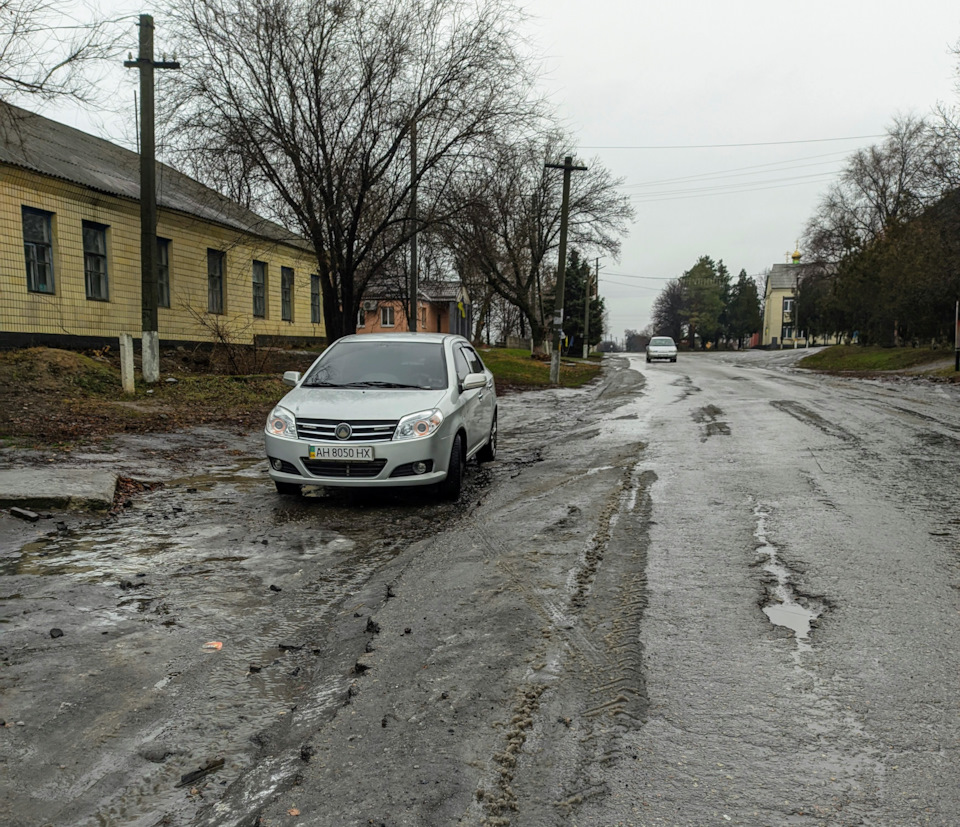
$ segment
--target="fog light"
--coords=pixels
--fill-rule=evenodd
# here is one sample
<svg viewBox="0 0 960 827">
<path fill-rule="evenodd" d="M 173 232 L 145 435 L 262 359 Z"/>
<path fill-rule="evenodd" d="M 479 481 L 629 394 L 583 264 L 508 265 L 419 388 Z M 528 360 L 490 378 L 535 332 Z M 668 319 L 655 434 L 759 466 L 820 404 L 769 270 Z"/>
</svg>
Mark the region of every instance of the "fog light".
<svg viewBox="0 0 960 827">
<path fill-rule="evenodd" d="M 273 469 L 279 472 L 282 468 L 282 460 L 275 458 L 271 458 L 270 462 Z"/>
<path fill-rule="evenodd" d="M 416 475 L 424 474 L 427 470 L 427 466 L 425 462 L 421 461 L 413 463 L 412 469 Z"/>
</svg>

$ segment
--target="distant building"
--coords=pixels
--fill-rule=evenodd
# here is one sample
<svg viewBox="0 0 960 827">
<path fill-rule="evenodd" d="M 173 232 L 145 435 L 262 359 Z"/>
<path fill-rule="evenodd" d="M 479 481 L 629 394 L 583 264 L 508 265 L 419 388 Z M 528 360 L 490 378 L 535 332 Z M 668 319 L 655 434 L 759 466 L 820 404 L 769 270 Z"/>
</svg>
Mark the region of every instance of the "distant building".
<svg viewBox="0 0 960 827">
<path fill-rule="evenodd" d="M 19 108 L 11 107 L 0 125 L 0 346 L 41 344 L 83 346 L 116 340 L 120 332 L 140 336 L 141 312 L 139 154 Z M 325 340 L 316 256 L 310 243 L 164 164 L 157 163 L 159 283 L 159 336 L 162 341 L 208 341 L 214 327 L 228 332 L 234 342 Z"/>
<path fill-rule="evenodd" d="M 455 333 L 470 338 L 472 327 L 472 306 L 466 288 L 460 280 L 452 281 L 424 281 L 419 284 L 418 299 L 418 331 L 429 332 Z M 385 283 L 379 284 L 368 284 L 358 312 L 356 333 L 393 332 L 408 331 L 407 302 L 401 291 Z"/>
<path fill-rule="evenodd" d="M 774 264 L 767 275 L 764 292 L 762 337 L 760 343 L 764 347 L 791 347 L 808 344 L 796 311 L 796 303 L 799 285 L 804 275 L 805 265 L 800 264 L 801 254 L 797 248 L 791 256 L 791 264 Z"/>
</svg>

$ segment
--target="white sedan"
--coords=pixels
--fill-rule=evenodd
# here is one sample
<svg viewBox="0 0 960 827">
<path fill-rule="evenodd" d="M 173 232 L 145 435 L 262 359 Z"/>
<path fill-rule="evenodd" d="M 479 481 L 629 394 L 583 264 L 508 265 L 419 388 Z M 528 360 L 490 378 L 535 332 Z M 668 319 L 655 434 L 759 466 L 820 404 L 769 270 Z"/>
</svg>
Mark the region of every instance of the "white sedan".
<svg viewBox="0 0 960 827">
<path fill-rule="evenodd" d="M 646 362 L 649 363 L 656 359 L 667 360 L 673 362 L 677 362 L 677 348 L 675 342 L 671 337 L 661 336 L 652 337 L 646 349 Z"/>
<path fill-rule="evenodd" d="M 283 381 L 294 387 L 272 411 L 265 426 L 265 445 L 270 474 L 280 494 L 299 495 L 304 484 L 331 487 L 381 487 L 434 485 L 442 495 L 454 501 L 459 497 L 466 461 L 475 456 L 481 463 L 495 459 L 497 442 L 497 402 L 493 376 L 467 339 L 450 334 L 398 333 L 345 336 L 329 346 L 302 378 L 298 372 L 286 372 Z"/>
</svg>

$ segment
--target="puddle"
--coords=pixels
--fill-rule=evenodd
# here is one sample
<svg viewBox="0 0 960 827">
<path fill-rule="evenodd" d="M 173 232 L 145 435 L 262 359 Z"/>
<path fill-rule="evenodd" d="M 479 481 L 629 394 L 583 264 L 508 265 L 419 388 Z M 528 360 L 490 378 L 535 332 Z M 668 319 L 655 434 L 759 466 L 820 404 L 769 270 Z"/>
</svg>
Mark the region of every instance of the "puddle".
<svg viewBox="0 0 960 827">
<path fill-rule="evenodd" d="M 793 583 L 793 573 L 779 558 L 779 549 L 767 539 L 765 523 L 768 512 L 759 504 L 753 511 L 758 524 L 754 534 L 758 541 L 757 555 L 763 562 L 762 569 L 775 578 L 775 583 L 769 586 L 767 602 L 762 608 L 769 621 L 775 625 L 787 628 L 793 632 L 799 651 L 811 649 L 809 641 L 810 634 L 816 620 L 822 615 L 826 608 L 824 603 L 799 594 Z"/>
</svg>

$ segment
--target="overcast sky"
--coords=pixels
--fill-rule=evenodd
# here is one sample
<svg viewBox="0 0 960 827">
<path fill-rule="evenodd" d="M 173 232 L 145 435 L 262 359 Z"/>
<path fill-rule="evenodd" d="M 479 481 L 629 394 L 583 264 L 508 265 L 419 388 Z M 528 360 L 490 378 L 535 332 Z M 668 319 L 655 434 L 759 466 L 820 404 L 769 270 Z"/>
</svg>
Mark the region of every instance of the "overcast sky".
<svg viewBox="0 0 960 827">
<path fill-rule="evenodd" d="M 558 112 L 580 141 L 576 156 L 586 164 L 595 159 L 622 178 L 638 214 L 619 261 L 600 260 L 600 288 L 609 312 L 609 335 L 620 340 L 625 329 L 643 329 L 650 321 L 650 306 L 666 280 L 680 276 L 701 254 L 723 260 L 735 277 L 743 267 L 752 276 L 787 258 L 822 193 L 850 153 L 880 137 L 896 114 L 926 115 L 939 102 L 960 105 L 957 81 L 958 57 L 950 52 L 960 39 L 960 4 L 955 0 L 814 0 L 793 3 L 764 0 L 576 0 L 518 0 L 531 16 L 530 34 L 543 56 L 544 86 Z M 151 11 L 149 5 L 127 0 L 100 0 L 101 7 L 113 14 L 131 14 L 131 50 L 136 50 L 135 14 Z M 64 120 L 108 137 L 121 138 L 115 121 L 62 112 Z M 133 99 L 133 76 L 117 92 Z M 157 50 L 163 49 L 162 18 L 158 17 Z"/>
</svg>

